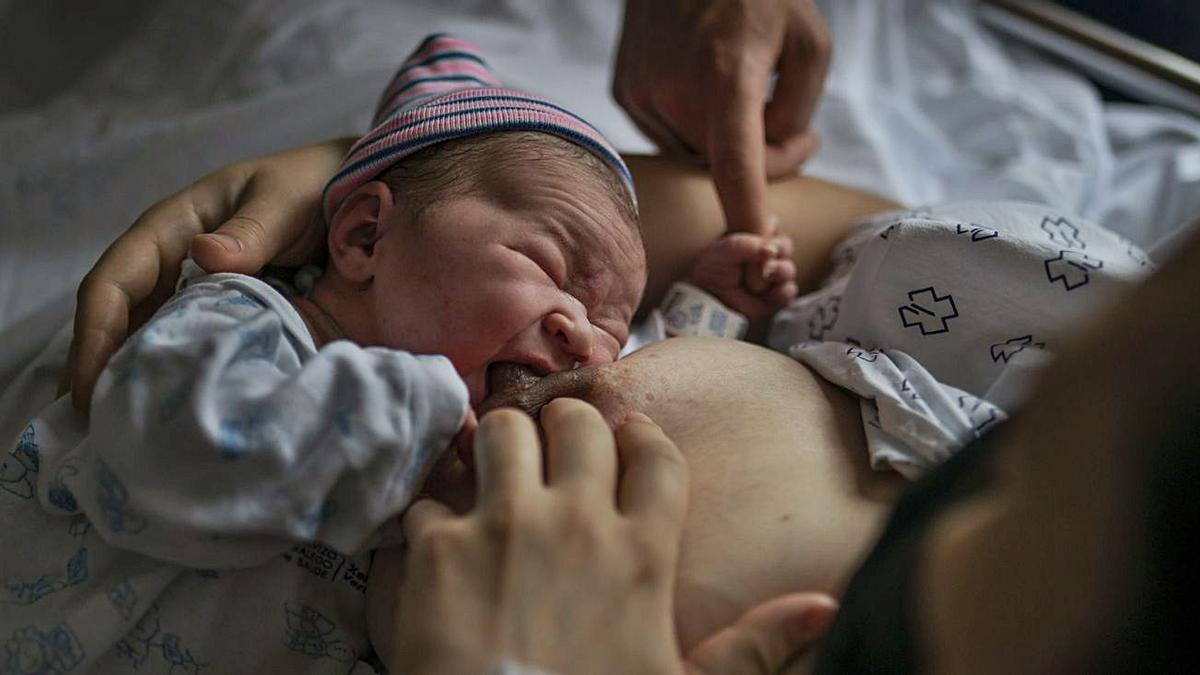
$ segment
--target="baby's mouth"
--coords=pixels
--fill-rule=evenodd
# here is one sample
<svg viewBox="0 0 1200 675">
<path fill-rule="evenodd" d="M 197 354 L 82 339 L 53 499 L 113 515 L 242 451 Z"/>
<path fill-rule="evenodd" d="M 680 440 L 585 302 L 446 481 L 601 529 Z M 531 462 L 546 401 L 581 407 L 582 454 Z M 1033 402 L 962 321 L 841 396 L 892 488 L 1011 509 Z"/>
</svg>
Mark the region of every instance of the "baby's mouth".
<svg viewBox="0 0 1200 675">
<path fill-rule="evenodd" d="M 495 398 L 504 399 L 511 399 L 516 394 L 536 384 L 541 378 L 537 371 L 529 366 L 521 364 L 504 362 L 491 364 L 487 372 L 487 394 L 481 408 L 486 407 L 487 402 Z"/>
<path fill-rule="evenodd" d="M 476 408 L 476 413 L 481 418 L 490 410 L 504 406 L 516 407 L 531 415 L 536 414 L 526 403 L 524 394 L 534 388 L 542 378 L 537 370 L 527 365 L 509 362 L 493 363 L 487 370 L 485 398 Z"/>
</svg>

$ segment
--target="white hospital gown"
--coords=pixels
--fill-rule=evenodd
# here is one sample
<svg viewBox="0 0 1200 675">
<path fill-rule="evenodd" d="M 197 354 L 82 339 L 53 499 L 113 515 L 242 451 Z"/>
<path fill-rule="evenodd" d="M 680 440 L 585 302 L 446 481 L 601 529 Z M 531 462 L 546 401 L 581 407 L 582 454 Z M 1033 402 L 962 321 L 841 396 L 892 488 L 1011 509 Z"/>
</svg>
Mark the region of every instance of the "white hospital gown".
<svg viewBox="0 0 1200 675">
<path fill-rule="evenodd" d="M 378 543 L 465 419 L 468 391 L 447 359 L 335 342 L 317 350 L 300 316 L 283 296 L 255 278 L 228 274 L 200 276 L 193 267 L 188 284 L 115 355 L 98 382 L 89 423 L 60 398 L 38 415 L 4 454 L 0 478 L 0 673 L 345 673 L 372 669 L 359 659 L 370 654 L 363 609 L 370 547 Z"/>
<path fill-rule="evenodd" d="M 1032 377 L 1052 354 L 1066 348 L 1065 335 L 1078 329 L 1108 301 L 1143 278 L 1153 267 L 1139 247 L 1098 225 L 1038 205 L 1008 202 L 971 202 L 882 214 L 865 221 L 833 251 L 835 268 L 821 289 L 796 299 L 774 318 L 768 340 L 772 348 L 788 353 L 830 381 L 858 394 L 872 465 L 915 478 L 1003 420 L 1024 398 Z"/>
</svg>

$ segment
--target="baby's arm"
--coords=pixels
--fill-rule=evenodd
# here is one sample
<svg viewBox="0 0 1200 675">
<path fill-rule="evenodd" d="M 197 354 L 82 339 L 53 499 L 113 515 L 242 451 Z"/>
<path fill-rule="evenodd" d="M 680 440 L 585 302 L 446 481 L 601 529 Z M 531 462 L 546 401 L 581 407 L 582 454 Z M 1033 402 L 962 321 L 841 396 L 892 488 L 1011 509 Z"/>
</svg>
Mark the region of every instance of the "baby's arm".
<svg viewBox="0 0 1200 675">
<path fill-rule="evenodd" d="M 702 169 L 661 157 L 625 156 L 638 190 L 642 232 L 646 250 L 649 277 L 639 315 L 659 306 L 672 283 L 685 278 L 697 257 L 725 232 L 724 218 L 709 174 Z M 856 222 L 868 215 L 899 208 L 898 204 L 871 194 L 805 176 L 798 176 L 771 182 L 768 193 L 770 211 L 779 215 L 779 231 L 792 239 L 795 245 L 791 257 L 795 267 L 798 292 L 802 294 L 815 288 L 828 270 L 831 250 L 850 232 Z"/>
<path fill-rule="evenodd" d="M 722 236 L 701 253 L 694 263 L 685 280 L 713 295 L 729 308 L 743 315 L 752 322 L 767 318 L 783 307 L 797 295 L 795 263 L 791 260 L 793 244 L 790 237 L 776 234 L 760 235 L 745 233 L 735 233 Z M 759 290 L 749 287 L 746 277 L 748 269 L 752 274 L 761 275 L 763 288 Z"/>
<path fill-rule="evenodd" d="M 197 568 L 257 565 L 298 541 L 319 540 L 347 552 L 365 545 L 381 524 L 404 508 L 438 456 L 461 426 L 467 411 L 467 390 L 447 359 L 356 346 L 346 341 L 331 342 L 314 356 L 302 328 L 288 330 L 282 313 L 267 307 L 248 278 L 232 281 L 202 280 L 184 290 L 116 354 L 99 380 L 92 406 L 90 437 L 77 449 L 82 507 L 102 535 L 114 545 Z"/>
</svg>

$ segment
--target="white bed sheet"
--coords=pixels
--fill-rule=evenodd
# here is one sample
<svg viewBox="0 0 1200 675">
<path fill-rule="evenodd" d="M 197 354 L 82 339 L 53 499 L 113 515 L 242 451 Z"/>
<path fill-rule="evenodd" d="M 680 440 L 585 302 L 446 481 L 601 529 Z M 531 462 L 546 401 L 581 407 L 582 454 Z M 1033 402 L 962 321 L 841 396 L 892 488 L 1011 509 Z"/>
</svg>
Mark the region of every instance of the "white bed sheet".
<svg viewBox="0 0 1200 675">
<path fill-rule="evenodd" d="M 117 24 L 75 14 L 77 5 L 59 0 L 38 3 L 0 2 L 0 20 L 15 58 L 0 59 L 0 392 L 37 347 L 70 315 L 77 281 L 111 240 L 154 200 L 231 161 L 363 129 L 379 89 L 421 35 L 445 29 L 477 42 L 506 81 L 555 97 L 586 115 L 624 151 L 652 150 L 608 96 L 610 67 L 620 15 L 620 0 L 410 0 L 406 2 L 278 0 L 268 2 L 164 0 L 127 4 Z M 1086 81 L 986 32 L 975 19 L 971 0 L 826 0 L 820 3 L 838 45 L 826 95 L 815 121 L 825 147 L 806 170 L 811 174 L 861 187 L 913 204 L 963 198 L 1002 197 L 1042 202 L 1100 221 L 1141 244 L 1152 245 L 1200 210 L 1200 122 L 1177 113 L 1134 106 L 1103 105 Z M 48 51 L 81 67 L 64 71 L 36 67 Z"/>
</svg>

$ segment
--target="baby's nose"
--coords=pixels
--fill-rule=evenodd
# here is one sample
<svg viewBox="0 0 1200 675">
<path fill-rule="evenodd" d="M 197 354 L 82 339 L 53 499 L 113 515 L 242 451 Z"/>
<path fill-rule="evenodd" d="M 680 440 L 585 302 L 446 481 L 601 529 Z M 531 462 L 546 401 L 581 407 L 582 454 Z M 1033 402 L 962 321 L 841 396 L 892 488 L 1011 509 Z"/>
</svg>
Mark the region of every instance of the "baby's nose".
<svg viewBox="0 0 1200 675">
<path fill-rule="evenodd" d="M 586 317 L 573 317 L 556 312 L 547 315 L 543 322 L 543 327 L 546 332 L 559 348 L 560 352 L 570 358 L 573 362 L 586 363 L 591 359 L 593 353 L 594 341 L 593 329 Z M 569 368 L 574 364 L 565 364 Z"/>
</svg>

